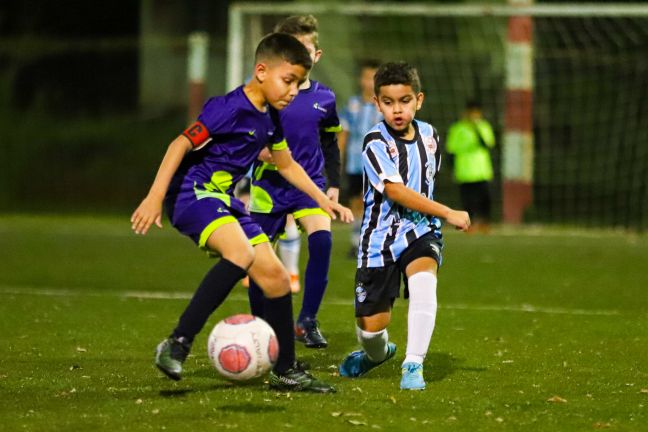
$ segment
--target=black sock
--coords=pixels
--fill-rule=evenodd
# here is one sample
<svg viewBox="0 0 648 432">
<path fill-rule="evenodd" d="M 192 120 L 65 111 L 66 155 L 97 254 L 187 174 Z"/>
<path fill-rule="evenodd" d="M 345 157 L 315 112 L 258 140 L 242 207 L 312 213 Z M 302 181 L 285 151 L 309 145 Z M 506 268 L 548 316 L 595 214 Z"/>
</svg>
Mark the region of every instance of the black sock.
<svg viewBox="0 0 648 432">
<path fill-rule="evenodd" d="M 260 287 L 250 278 L 250 281 L 248 290 L 248 294 L 250 306 L 251 314 L 259 317 L 264 318 L 264 299 L 265 297 Z"/>
<path fill-rule="evenodd" d="M 279 346 L 279 357 L 273 370 L 277 373 L 283 373 L 294 366 L 295 358 L 295 350 L 294 333 L 292 313 L 292 301 L 291 294 L 286 295 L 278 298 L 265 298 L 264 303 L 264 318 L 273 329 L 277 337 Z"/>
<path fill-rule="evenodd" d="M 212 313 L 225 299 L 229 294 L 236 283 L 246 275 L 246 271 L 226 259 L 221 259 L 218 263 L 211 268 L 205 276 L 179 320 L 177 327 L 173 332 L 173 337 L 186 337 L 190 343 L 203 327 Z"/>
</svg>

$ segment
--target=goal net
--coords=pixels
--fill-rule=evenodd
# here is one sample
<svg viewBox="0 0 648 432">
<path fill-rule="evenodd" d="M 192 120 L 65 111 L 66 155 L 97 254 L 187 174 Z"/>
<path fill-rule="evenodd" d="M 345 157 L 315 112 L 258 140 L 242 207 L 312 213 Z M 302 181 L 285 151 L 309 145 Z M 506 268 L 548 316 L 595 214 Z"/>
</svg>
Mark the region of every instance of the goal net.
<svg viewBox="0 0 648 432">
<path fill-rule="evenodd" d="M 269 5 L 237 3 L 230 8 L 228 52 L 228 84 L 230 88 L 242 83 L 251 70 L 254 48 L 259 39 L 285 16 L 312 13 L 320 21 L 320 41 L 325 54 L 312 75 L 335 90 L 340 110 L 350 95 L 357 92 L 357 63 L 365 58 L 386 61 L 405 60 L 417 66 L 427 99 L 418 117 L 433 124 L 444 138 L 450 125 L 459 118 L 467 99 L 479 99 L 484 107 L 485 116 L 493 125 L 499 145 L 492 153 L 496 174 L 492 187 L 496 216 L 502 206 L 502 138 L 505 133 L 507 73 L 512 75 L 506 47 L 510 17 L 524 15 L 532 18 L 532 173 L 530 181 L 534 199 L 524 214 L 524 221 L 590 226 L 618 226 L 642 230 L 648 227 L 648 49 L 648 5 L 538 5 L 521 8 L 503 5 L 432 5 L 399 3 L 365 4 L 347 3 L 319 4 L 287 3 Z M 435 197 L 452 205 L 459 205 L 458 189 L 452 182 L 451 169 L 445 166 Z"/>
</svg>

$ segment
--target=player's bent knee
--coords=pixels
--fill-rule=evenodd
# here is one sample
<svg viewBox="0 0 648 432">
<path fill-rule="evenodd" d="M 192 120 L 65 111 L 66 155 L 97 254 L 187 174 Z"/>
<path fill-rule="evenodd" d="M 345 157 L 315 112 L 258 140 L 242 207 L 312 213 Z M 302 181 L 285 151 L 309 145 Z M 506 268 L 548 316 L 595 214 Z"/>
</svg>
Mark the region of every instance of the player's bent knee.
<svg viewBox="0 0 648 432">
<path fill-rule="evenodd" d="M 238 248 L 227 252 L 223 254 L 223 258 L 242 268 L 247 270 L 251 266 L 254 261 L 255 257 L 255 253 L 254 249 L 251 245 L 247 245 L 247 247 Z"/>
<path fill-rule="evenodd" d="M 282 297 L 290 292 L 290 280 L 288 272 L 282 266 L 276 266 L 263 275 L 263 281 L 260 285 L 265 295 L 270 298 Z"/>
</svg>

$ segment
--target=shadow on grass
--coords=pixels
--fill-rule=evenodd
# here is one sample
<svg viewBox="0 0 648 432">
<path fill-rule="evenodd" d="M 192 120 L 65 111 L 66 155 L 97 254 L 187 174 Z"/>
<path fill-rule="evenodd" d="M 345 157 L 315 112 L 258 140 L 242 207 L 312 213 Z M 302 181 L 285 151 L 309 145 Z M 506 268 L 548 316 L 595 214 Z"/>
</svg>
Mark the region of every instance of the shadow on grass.
<svg viewBox="0 0 648 432">
<path fill-rule="evenodd" d="M 225 381 L 206 385 L 194 384 L 189 388 L 167 389 L 158 391 L 159 396 L 167 398 L 180 398 L 195 393 L 202 393 L 216 391 L 229 391 L 236 389 L 254 390 L 258 387 L 260 391 L 266 388 L 261 381 L 252 380 L 238 383 L 232 383 Z"/>
<path fill-rule="evenodd" d="M 461 364 L 465 362 L 465 359 L 458 359 L 447 353 L 436 353 L 430 353 L 426 356 L 425 365 L 425 372 L 426 380 L 433 382 L 440 381 L 459 370 L 473 372 L 482 372 L 488 370 L 483 367 L 462 367 Z"/>
<path fill-rule="evenodd" d="M 274 405 L 262 404 L 257 404 L 246 402 L 239 405 L 224 405 L 217 408 L 218 410 L 235 413 L 250 413 L 248 414 L 257 413 L 284 412 L 285 412 L 287 408 Z"/>
<path fill-rule="evenodd" d="M 192 393 L 196 391 L 195 389 L 174 389 L 170 390 L 163 390 L 159 391 L 159 395 L 166 398 L 182 397 L 188 394 Z"/>
</svg>

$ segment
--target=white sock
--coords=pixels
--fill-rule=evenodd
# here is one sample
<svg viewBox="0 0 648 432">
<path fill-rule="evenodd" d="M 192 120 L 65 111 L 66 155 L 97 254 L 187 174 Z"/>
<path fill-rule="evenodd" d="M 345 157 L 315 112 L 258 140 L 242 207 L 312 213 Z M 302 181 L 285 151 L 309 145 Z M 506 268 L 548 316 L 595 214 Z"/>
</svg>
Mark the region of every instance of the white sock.
<svg viewBox="0 0 648 432">
<path fill-rule="evenodd" d="M 285 239 L 279 239 L 279 255 L 281 260 L 290 274 L 299 274 L 299 258 L 301 243 L 301 239 L 296 225 L 294 222 L 286 225 L 286 234 Z"/>
<path fill-rule="evenodd" d="M 437 306 L 436 292 L 437 282 L 437 278 L 434 274 L 427 272 L 419 272 L 408 278 L 409 297 L 408 322 L 408 330 L 406 356 L 404 363 L 410 362 L 414 362 L 422 364 L 427 353 L 435 325 Z"/>
<path fill-rule="evenodd" d="M 368 332 L 363 330 L 356 326 L 356 332 L 357 338 L 362 348 L 367 354 L 370 360 L 374 362 L 379 362 L 385 359 L 387 353 L 388 333 L 386 329 L 384 329 L 378 332 Z"/>
</svg>

